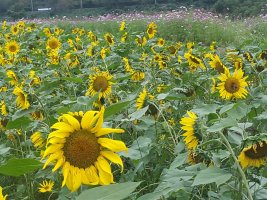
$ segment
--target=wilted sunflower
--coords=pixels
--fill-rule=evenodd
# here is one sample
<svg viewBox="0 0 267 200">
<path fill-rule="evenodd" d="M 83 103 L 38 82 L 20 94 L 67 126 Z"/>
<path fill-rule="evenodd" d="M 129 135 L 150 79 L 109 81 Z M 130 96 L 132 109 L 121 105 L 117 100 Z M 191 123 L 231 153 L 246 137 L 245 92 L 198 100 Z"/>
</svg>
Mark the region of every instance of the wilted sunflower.
<svg viewBox="0 0 267 200">
<path fill-rule="evenodd" d="M 50 37 L 47 41 L 47 43 L 46 48 L 52 50 L 57 50 L 61 47 L 61 43 L 58 38 L 51 36 L 53 37 Z"/>
<path fill-rule="evenodd" d="M 187 113 L 188 117 L 184 117 L 180 120 L 180 124 L 182 125 L 181 129 L 185 131 L 185 133 L 183 133 L 184 138 L 185 137 L 184 141 L 188 149 L 196 149 L 197 146 L 199 142 L 199 136 L 195 133 L 195 129 L 194 127 L 196 123 L 197 117 L 197 116 L 194 112 L 190 111 L 187 111 Z"/>
<path fill-rule="evenodd" d="M 89 87 L 87 93 L 86 91 L 86 95 L 88 95 L 93 96 L 99 92 L 99 100 L 101 97 L 106 98 L 111 92 L 111 87 L 113 83 L 111 80 L 114 77 L 107 72 L 99 72 L 95 74 L 89 76 Z"/>
<path fill-rule="evenodd" d="M 103 137 L 102 136 L 112 133 L 122 133 L 125 131 L 121 129 L 106 128 L 102 128 L 104 112 L 104 107 L 102 107 L 100 111 L 88 111 L 85 113 L 79 112 L 79 116 L 68 114 L 64 114 L 58 118 L 58 122 L 54 124 L 51 128 L 56 130 L 50 133 L 48 137 L 46 150 L 45 150 L 43 158 L 47 158 L 44 168 L 51 162 L 55 165 L 51 172 L 53 172 L 62 167 L 63 178 L 62 187 L 66 185 L 72 192 L 76 191 L 82 184 L 91 185 L 106 185 L 114 183 L 111 168 L 108 160 L 121 166 L 123 171 L 123 164 L 119 155 L 114 152 L 128 151 L 124 143 L 124 142 Z"/>
<path fill-rule="evenodd" d="M 104 37 L 106 41 L 107 41 L 110 46 L 114 45 L 115 42 L 113 37 L 110 33 L 106 33 Z"/>
<path fill-rule="evenodd" d="M 147 92 L 148 91 L 144 88 L 142 92 L 141 91 L 136 101 L 136 106 L 137 110 L 139 110 L 143 108 L 146 104 L 148 100 L 152 100 L 154 97 L 154 96 Z"/>
<path fill-rule="evenodd" d="M 0 200 L 6 200 L 7 196 L 8 195 L 3 196 L 2 191 L 2 187 L 0 185 Z"/>
<path fill-rule="evenodd" d="M 43 113 L 40 111 L 35 111 L 31 113 L 32 118 L 35 120 L 43 120 L 44 118 Z"/>
<path fill-rule="evenodd" d="M 20 45 L 15 41 L 10 41 L 6 43 L 5 46 L 5 47 L 7 54 L 12 55 L 16 55 L 20 50 Z"/>
<path fill-rule="evenodd" d="M 41 186 L 38 188 L 40 193 L 51 192 L 54 185 L 54 182 L 52 180 L 46 181 L 48 180 L 44 180 L 43 182 L 39 184 Z"/>
<path fill-rule="evenodd" d="M 239 99 L 240 98 L 245 98 L 248 93 L 248 91 L 244 88 L 248 86 L 246 79 L 249 77 L 243 77 L 244 73 L 242 70 L 242 69 L 235 70 L 233 74 L 234 75 L 231 75 L 228 68 L 225 68 L 225 72 L 218 77 L 218 78 L 221 82 L 220 84 L 219 82 L 217 89 L 219 90 L 221 98 L 229 100 L 235 98 Z"/>
<path fill-rule="evenodd" d="M 243 148 L 241 152 L 238 157 L 238 159 L 243 169 L 250 166 L 259 167 L 265 164 L 267 160 L 267 141 L 259 141 L 247 147 Z"/>
<path fill-rule="evenodd" d="M 13 92 L 13 95 L 14 93 L 17 97 L 16 100 L 16 104 L 19 108 L 24 109 L 28 109 L 30 105 L 29 101 L 27 100 L 27 96 L 29 96 L 25 93 L 24 92 L 21 88 L 16 86 Z"/>
</svg>

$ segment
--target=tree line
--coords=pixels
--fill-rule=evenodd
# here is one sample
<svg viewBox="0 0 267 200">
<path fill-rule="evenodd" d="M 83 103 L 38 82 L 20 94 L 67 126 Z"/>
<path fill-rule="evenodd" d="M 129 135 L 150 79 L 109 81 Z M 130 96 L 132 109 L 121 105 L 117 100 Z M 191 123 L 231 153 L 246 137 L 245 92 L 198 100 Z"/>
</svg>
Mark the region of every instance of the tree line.
<svg viewBox="0 0 267 200">
<path fill-rule="evenodd" d="M 249 16 L 256 15 L 261 13 L 266 14 L 267 7 L 266 0 L 16 0 L 14 3 L 14 0 L 0 0 L 0 15 L 4 14 L 20 12 L 27 12 L 36 11 L 40 8 L 50 8 L 55 11 L 60 11 L 68 9 L 91 8 L 117 8 L 123 8 L 129 6 L 139 6 L 142 8 L 147 5 L 156 4 L 163 4 L 175 6 L 191 6 L 199 8 L 203 8 L 220 13 L 225 14 L 231 14 L 245 16 Z"/>
</svg>

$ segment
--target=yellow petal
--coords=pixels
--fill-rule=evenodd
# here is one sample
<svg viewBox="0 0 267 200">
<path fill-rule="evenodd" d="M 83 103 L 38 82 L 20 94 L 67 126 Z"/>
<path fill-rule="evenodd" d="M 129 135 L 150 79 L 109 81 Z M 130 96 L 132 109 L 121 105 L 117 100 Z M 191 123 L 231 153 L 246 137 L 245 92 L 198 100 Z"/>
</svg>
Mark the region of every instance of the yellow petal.
<svg viewBox="0 0 267 200">
<path fill-rule="evenodd" d="M 100 154 L 112 162 L 121 166 L 121 173 L 123 170 L 123 165 L 122 160 L 119 155 L 113 152 L 109 151 L 101 151 Z"/>
<path fill-rule="evenodd" d="M 62 173 L 64 178 L 62 184 L 62 188 L 66 183 L 66 181 L 69 174 L 70 167 L 70 163 L 69 162 L 65 162 L 62 168 Z"/>
<path fill-rule="evenodd" d="M 82 179 L 82 184 L 88 184 L 86 185 L 90 184 L 89 178 L 86 174 L 84 169 L 80 169 L 80 171 Z"/>
<path fill-rule="evenodd" d="M 80 124 L 78 120 L 74 117 L 68 114 L 64 114 L 62 117 L 66 120 L 67 120 L 68 124 L 74 128 L 74 129 L 78 131 L 79 129 L 80 131 Z"/>
<path fill-rule="evenodd" d="M 63 148 L 64 145 L 62 144 L 54 144 L 56 145 L 52 145 L 48 146 L 44 153 L 43 157 L 42 158 L 42 159 L 48 155 L 58 151 Z"/>
<path fill-rule="evenodd" d="M 70 132 L 62 132 L 61 130 L 57 130 L 52 132 L 48 135 L 48 139 L 52 138 L 53 137 L 64 138 L 69 136 L 70 134 Z"/>
<path fill-rule="evenodd" d="M 52 129 L 57 129 L 62 131 L 60 132 L 72 132 L 74 131 L 74 127 L 73 127 L 70 125 L 64 122 L 58 122 L 51 126 Z"/>
<path fill-rule="evenodd" d="M 105 147 L 111 150 L 112 151 L 117 152 L 124 151 L 128 151 L 128 148 L 126 147 L 124 142 L 117 140 L 115 140 L 107 138 L 99 138 L 98 141 L 98 143 L 104 147 Z"/>
<path fill-rule="evenodd" d="M 109 164 L 103 157 L 99 156 L 97 162 L 95 162 L 95 165 L 99 173 L 99 184 L 104 185 L 109 185 L 109 184 L 114 182 L 113 179 L 113 174 L 111 173 L 111 169 Z"/>
<path fill-rule="evenodd" d="M 106 128 L 101 128 L 101 130 L 100 128 L 96 134 L 95 132 L 95 136 L 98 137 L 108 134 L 113 133 L 122 133 L 126 132 L 122 129 L 118 129 Z"/>
<path fill-rule="evenodd" d="M 64 138 L 52 137 L 54 138 L 50 138 L 47 143 L 48 144 L 60 144 L 65 143 L 66 139 Z"/>
<path fill-rule="evenodd" d="M 90 183 L 90 185 L 95 185 L 99 184 L 99 176 L 98 176 L 96 168 L 92 165 L 92 166 L 89 167 L 91 168 L 86 168 L 85 171 Z"/>
<path fill-rule="evenodd" d="M 93 133 L 99 132 L 97 131 L 102 127 L 104 119 L 104 106 L 102 106 L 100 112 L 99 113 L 99 117 L 95 125 L 91 130 L 92 134 Z"/>
<path fill-rule="evenodd" d="M 58 169 L 64 164 L 65 160 L 66 159 L 62 156 L 57 162 L 56 164 L 52 170 L 52 172 L 54 172 Z"/>
<path fill-rule="evenodd" d="M 95 111 L 87 111 L 84 115 L 81 121 L 82 130 L 83 129 L 90 129 L 92 122 L 94 118 L 97 114 L 99 112 Z"/>
<path fill-rule="evenodd" d="M 55 160 L 58 160 L 63 154 L 63 152 L 61 151 L 57 151 L 59 152 L 55 152 L 55 153 L 50 155 L 46 161 L 43 167 L 43 169 L 45 169 L 49 163 L 50 163 Z"/>
</svg>

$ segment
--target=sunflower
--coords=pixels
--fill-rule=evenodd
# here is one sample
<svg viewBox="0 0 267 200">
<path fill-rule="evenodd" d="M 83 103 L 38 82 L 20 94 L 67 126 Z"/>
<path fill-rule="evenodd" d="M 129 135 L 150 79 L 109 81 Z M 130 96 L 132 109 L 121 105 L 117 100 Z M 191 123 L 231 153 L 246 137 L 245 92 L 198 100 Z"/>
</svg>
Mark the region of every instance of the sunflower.
<svg viewBox="0 0 267 200">
<path fill-rule="evenodd" d="M 148 91 L 144 88 L 142 92 L 141 91 L 136 101 L 136 106 L 137 110 L 139 110 L 143 108 L 147 103 L 148 100 L 152 100 L 154 97 L 154 96 L 147 92 Z"/>
<path fill-rule="evenodd" d="M 10 82 L 9 83 L 12 85 L 17 85 L 18 83 L 18 79 L 14 71 L 10 70 L 7 70 L 6 74 L 9 79 L 12 79 L 8 81 Z"/>
<path fill-rule="evenodd" d="M 3 196 L 2 191 L 2 187 L 0 185 L 0 199 L 2 200 L 6 200 L 7 195 Z"/>
<path fill-rule="evenodd" d="M 5 48 L 8 55 L 16 55 L 20 50 L 20 45 L 15 41 L 10 41 L 6 43 Z"/>
<path fill-rule="evenodd" d="M 113 83 L 111 80 L 114 77 L 107 72 L 99 72 L 97 73 L 89 76 L 89 87 L 87 93 L 86 91 L 86 95 L 93 96 L 99 92 L 99 100 L 101 97 L 106 98 L 111 92 L 111 87 Z"/>
<path fill-rule="evenodd" d="M 39 149 L 45 146 L 45 142 L 43 138 L 41 133 L 38 131 L 37 131 L 31 135 L 30 138 L 35 148 Z"/>
<path fill-rule="evenodd" d="M 114 45 L 115 43 L 113 36 L 109 33 L 106 33 L 104 37 L 106 41 L 107 41 L 110 46 Z"/>
<path fill-rule="evenodd" d="M 19 33 L 19 29 L 17 25 L 12 25 L 11 27 L 11 31 L 13 35 L 17 35 Z"/>
<path fill-rule="evenodd" d="M 157 42 L 157 45 L 161 47 L 164 46 L 165 42 L 166 41 L 162 38 L 159 38 Z"/>
<path fill-rule="evenodd" d="M 197 116 L 194 112 L 190 111 L 187 111 L 187 113 L 188 117 L 184 117 L 180 120 L 180 124 L 182 125 L 181 129 L 185 131 L 185 133 L 183 133 L 184 138 L 185 137 L 184 141 L 188 149 L 193 150 L 191 149 L 196 149 L 197 146 L 199 142 L 200 136 L 197 135 L 194 131 L 194 127 L 196 123 L 197 117 Z"/>
<path fill-rule="evenodd" d="M 203 68 L 201 69 L 205 69 L 205 66 L 202 60 L 199 58 L 195 56 L 189 52 L 188 52 L 184 54 L 184 56 L 187 60 L 191 71 L 195 71 L 197 68 L 198 67 Z"/>
<path fill-rule="evenodd" d="M 7 116 L 8 114 L 7 108 L 5 102 L 2 100 L 0 103 L 0 109 L 1 113 L 3 116 Z"/>
<path fill-rule="evenodd" d="M 152 22 L 148 25 L 147 30 L 148 37 L 149 39 L 154 38 L 155 35 L 157 31 L 156 28 L 157 30 L 157 25 L 153 22 Z"/>
<path fill-rule="evenodd" d="M 204 56 L 211 59 L 211 61 L 209 61 L 209 63 L 211 67 L 212 68 L 218 71 L 218 73 L 224 73 L 224 69 L 226 68 L 222 63 L 222 62 L 219 57 L 218 55 L 208 54 L 207 54 Z"/>
<path fill-rule="evenodd" d="M 102 107 L 100 111 L 88 111 L 84 114 L 80 112 L 78 113 L 83 115 L 78 117 L 68 114 L 64 114 L 58 118 L 58 122 L 54 124 L 51 128 L 56 130 L 50 133 L 48 137 L 46 150 L 45 150 L 43 158 L 47 158 L 43 168 L 46 168 L 51 161 L 55 165 L 51 172 L 53 172 L 62 167 L 63 178 L 62 187 L 65 185 L 73 192 L 77 190 L 82 184 L 91 185 L 106 185 L 114 183 L 113 176 L 109 162 L 107 160 L 120 165 L 123 171 L 123 164 L 121 158 L 115 152 L 127 151 L 127 147 L 125 146 L 124 142 L 103 137 L 102 136 L 112 133 L 122 133 L 125 131 L 121 129 L 106 128 L 102 128 L 104 112 L 104 107 Z"/>
<path fill-rule="evenodd" d="M 136 42 L 138 46 L 142 46 L 142 47 L 146 45 L 147 41 L 146 37 L 145 36 L 143 37 L 139 37 L 135 39 Z"/>
<path fill-rule="evenodd" d="M 58 50 L 61 46 L 61 44 L 58 38 L 51 36 L 53 37 L 50 37 L 47 41 L 47 43 L 46 48 L 52 50 Z"/>
<path fill-rule="evenodd" d="M 219 82 L 217 89 L 219 90 L 221 98 L 229 100 L 235 98 L 239 99 L 240 98 L 245 98 L 248 93 L 248 91 L 244 88 L 248 86 L 246 79 L 249 77 L 243 77 L 244 73 L 242 70 L 242 69 L 235 70 L 233 74 L 234 75 L 231 75 L 228 68 L 225 68 L 225 72 L 218 77 L 218 78 L 221 82 L 220 84 Z"/>
<path fill-rule="evenodd" d="M 31 113 L 32 118 L 35 120 L 43 120 L 44 118 L 43 113 L 40 111 L 35 111 Z"/>
<path fill-rule="evenodd" d="M 24 109 L 28 109 L 30 105 L 29 101 L 27 99 L 27 94 L 25 93 L 24 92 L 21 88 L 16 86 L 13 92 L 13 94 L 15 94 L 17 96 L 16 103 L 19 108 Z"/>
<path fill-rule="evenodd" d="M 131 77 L 132 80 L 136 81 L 140 81 L 144 79 L 145 77 L 145 73 L 141 71 L 137 71 L 133 72 L 133 73 Z"/>
<path fill-rule="evenodd" d="M 250 166 L 259 167 L 265 164 L 267 160 L 267 141 L 258 141 L 247 147 L 243 148 L 238 157 L 238 159 L 243 169 Z"/>
<path fill-rule="evenodd" d="M 123 43 L 127 40 L 128 36 L 128 33 L 126 32 L 122 35 L 121 40 L 122 44 Z"/>
<path fill-rule="evenodd" d="M 126 29 L 126 25 L 125 21 L 122 21 L 120 24 L 120 28 L 119 29 L 120 31 L 124 31 Z"/>
<path fill-rule="evenodd" d="M 44 180 L 43 182 L 38 185 L 40 185 L 39 190 L 40 193 L 51 192 L 54 185 L 54 182 L 52 180 L 46 181 L 48 180 Z"/>
</svg>

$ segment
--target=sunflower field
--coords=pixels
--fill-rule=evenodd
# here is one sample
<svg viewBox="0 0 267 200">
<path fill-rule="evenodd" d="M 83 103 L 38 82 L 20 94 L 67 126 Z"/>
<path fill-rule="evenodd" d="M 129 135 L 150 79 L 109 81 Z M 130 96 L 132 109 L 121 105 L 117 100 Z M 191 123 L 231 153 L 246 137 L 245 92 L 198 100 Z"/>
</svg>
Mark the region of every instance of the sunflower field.
<svg viewBox="0 0 267 200">
<path fill-rule="evenodd" d="M 267 199 L 267 50 L 257 46 L 246 46 L 241 49 L 234 48 L 229 46 L 221 47 L 215 41 L 208 44 L 194 42 L 173 41 L 160 37 L 157 23 L 151 21 L 141 32 L 132 31 L 127 22 L 121 21 L 116 24 L 116 34 L 87 29 L 73 25 L 66 28 L 52 25 L 21 21 L 11 24 L 3 22 L 1 27 L 0 41 L 0 200 L 11 199 L 65 200 L 69 199 L 86 200 L 114 200 L 127 199 L 150 200 L 176 199 L 193 200 L 208 199 L 213 200 L 250 199 Z"/>
</svg>

